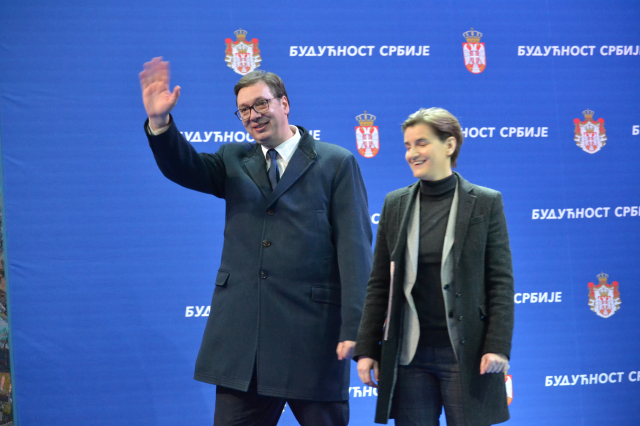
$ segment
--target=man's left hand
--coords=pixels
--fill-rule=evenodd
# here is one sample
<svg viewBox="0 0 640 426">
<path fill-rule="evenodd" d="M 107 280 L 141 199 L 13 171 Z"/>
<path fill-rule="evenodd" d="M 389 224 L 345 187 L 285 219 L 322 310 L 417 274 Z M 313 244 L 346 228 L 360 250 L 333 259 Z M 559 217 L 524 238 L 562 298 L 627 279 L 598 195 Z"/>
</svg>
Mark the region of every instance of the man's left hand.
<svg viewBox="0 0 640 426">
<path fill-rule="evenodd" d="M 343 360 L 352 358 L 354 350 L 356 343 L 355 341 L 343 341 L 338 344 L 336 352 L 339 360 Z"/>
<path fill-rule="evenodd" d="M 480 367 L 480 374 L 482 375 L 486 373 L 501 373 L 507 371 L 509 367 L 508 360 L 503 354 L 488 353 L 482 356 Z"/>
</svg>

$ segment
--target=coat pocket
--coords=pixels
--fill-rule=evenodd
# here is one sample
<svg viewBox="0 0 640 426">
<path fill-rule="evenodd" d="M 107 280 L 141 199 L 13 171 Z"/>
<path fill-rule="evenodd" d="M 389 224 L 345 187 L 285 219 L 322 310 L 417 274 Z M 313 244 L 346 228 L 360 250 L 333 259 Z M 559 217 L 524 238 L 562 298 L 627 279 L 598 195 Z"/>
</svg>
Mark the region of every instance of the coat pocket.
<svg viewBox="0 0 640 426">
<path fill-rule="evenodd" d="M 230 272 L 223 270 L 219 270 L 216 278 L 215 285 L 218 286 L 226 286 L 230 273 Z"/>
<path fill-rule="evenodd" d="M 486 308 L 485 304 L 479 304 L 479 319 L 483 321 L 487 320 L 486 319 Z"/>
<path fill-rule="evenodd" d="M 322 303 L 331 304 L 339 306 L 341 305 L 341 289 L 336 287 L 314 286 L 312 289 L 311 296 L 312 300 L 318 303 Z"/>
</svg>

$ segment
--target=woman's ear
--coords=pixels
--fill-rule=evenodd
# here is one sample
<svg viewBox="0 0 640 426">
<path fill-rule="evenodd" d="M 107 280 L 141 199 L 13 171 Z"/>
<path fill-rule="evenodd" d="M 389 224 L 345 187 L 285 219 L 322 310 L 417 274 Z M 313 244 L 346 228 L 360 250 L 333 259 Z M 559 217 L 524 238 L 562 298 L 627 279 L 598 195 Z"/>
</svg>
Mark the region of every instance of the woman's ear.
<svg viewBox="0 0 640 426">
<path fill-rule="evenodd" d="M 447 144 L 446 152 L 449 157 L 453 155 L 457 146 L 457 142 L 455 138 L 456 137 L 450 136 L 445 142 L 446 146 Z"/>
</svg>

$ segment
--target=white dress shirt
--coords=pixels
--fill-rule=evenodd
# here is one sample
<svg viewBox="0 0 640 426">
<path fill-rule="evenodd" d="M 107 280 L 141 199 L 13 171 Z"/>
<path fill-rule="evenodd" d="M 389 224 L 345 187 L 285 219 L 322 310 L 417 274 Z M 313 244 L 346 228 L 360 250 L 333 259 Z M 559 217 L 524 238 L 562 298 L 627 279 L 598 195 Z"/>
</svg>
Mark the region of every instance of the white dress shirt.
<svg viewBox="0 0 640 426">
<path fill-rule="evenodd" d="M 276 159 L 278 166 L 280 176 L 281 178 L 298 145 L 301 138 L 299 130 L 294 126 L 290 126 L 291 131 L 293 132 L 293 136 L 279 145 L 275 148 L 277 155 Z M 267 163 L 267 172 L 270 168 L 271 160 L 267 153 L 269 149 L 261 145 L 262 151 Z"/>
</svg>

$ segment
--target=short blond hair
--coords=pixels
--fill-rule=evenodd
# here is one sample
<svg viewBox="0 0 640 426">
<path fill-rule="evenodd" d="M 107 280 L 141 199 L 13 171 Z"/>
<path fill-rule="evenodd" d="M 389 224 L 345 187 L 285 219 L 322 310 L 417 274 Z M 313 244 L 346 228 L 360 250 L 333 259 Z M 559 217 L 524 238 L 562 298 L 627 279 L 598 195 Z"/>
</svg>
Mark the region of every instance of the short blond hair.
<svg viewBox="0 0 640 426">
<path fill-rule="evenodd" d="M 403 132 L 409 127 L 421 124 L 429 126 L 434 132 L 440 141 L 444 143 L 448 137 L 454 137 L 456 141 L 456 147 L 451 157 L 451 166 L 456 167 L 457 160 L 463 140 L 463 135 L 461 127 L 456 117 L 446 110 L 441 108 L 432 107 L 427 109 L 422 108 L 410 115 L 406 121 L 402 125 Z"/>
</svg>

